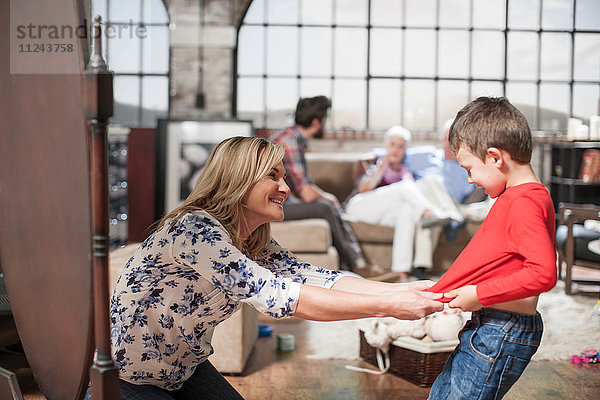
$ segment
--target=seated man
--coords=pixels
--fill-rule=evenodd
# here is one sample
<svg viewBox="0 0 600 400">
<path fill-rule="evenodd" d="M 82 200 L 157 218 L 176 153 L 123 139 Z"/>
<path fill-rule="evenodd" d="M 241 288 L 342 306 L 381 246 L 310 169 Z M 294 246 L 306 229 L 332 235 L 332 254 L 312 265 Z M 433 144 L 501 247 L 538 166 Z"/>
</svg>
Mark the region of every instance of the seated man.
<svg viewBox="0 0 600 400">
<path fill-rule="evenodd" d="M 341 216 L 341 207 L 336 197 L 332 194 L 324 191 L 315 184 L 309 175 L 306 167 L 305 154 L 310 138 L 323 138 L 326 123 L 327 111 L 331 104 L 328 98 L 324 96 L 299 99 L 295 114 L 295 126 L 283 130 L 272 135 L 269 140 L 275 143 L 283 144 L 286 148 L 284 164 L 287 173 L 286 182 L 292 191 L 284 205 L 284 212 L 285 220 L 291 220 L 309 218 L 323 218 L 327 220 L 331 228 L 333 244 L 336 248 L 340 256 L 341 268 L 350 270 L 366 278 L 382 281 L 394 281 L 398 279 L 397 274 L 387 273 L 380 267 L 375 265 L 368 265 L 364 257 L 357 238 L 349 225 Z"/>
</svg>

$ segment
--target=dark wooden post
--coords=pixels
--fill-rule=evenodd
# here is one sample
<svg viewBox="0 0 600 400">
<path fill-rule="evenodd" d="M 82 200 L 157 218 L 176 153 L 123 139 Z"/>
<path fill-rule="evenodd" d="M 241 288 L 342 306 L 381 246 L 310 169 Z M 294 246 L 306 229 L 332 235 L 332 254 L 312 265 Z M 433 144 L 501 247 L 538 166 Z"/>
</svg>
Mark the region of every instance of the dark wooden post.
<svg viewBox="0 0 600 400">
<path fill-rule="evenodd" d="M 93 245 L 92 263 L 94 316 L 94 330 L 95 350 L 93 364 L 90 370 L 90 379 L 92 386 L 92 399 L 119 399 L 118 370 L 111 357 L 109 308 L 108 255 L 109 251 L 107 159 L 107 135 L 108 119 L 113 115 L 113 76 L 102 57 L 101 42 L 101 19 L 98 15 L 94 21 L 92 32 L 92 51 L 85 73 L 85 82 L 86 116 L 88 120 L 91 137 L 89 142 L 90 148 Z"/>
</svg>

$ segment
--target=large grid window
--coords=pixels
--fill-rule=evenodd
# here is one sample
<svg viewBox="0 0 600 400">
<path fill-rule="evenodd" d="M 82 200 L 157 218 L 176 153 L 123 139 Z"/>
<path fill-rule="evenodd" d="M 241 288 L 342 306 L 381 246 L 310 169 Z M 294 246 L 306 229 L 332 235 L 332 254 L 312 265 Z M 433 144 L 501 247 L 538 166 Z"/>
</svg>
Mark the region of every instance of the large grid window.
<svg viewBox="0 0 600 400">
<path fill-rule="evenodd" d="M 92 0 L 92 16 L 101 15 L 106 33 L 102 36 L 104 56 L 110 70 L 114 72 L 114 114 L 110 122 L 128 127 L 139 127 L 156 128 L 158 118 L 164 118 L 168 115 L 169 103 L 169 18 L 164 2 L 160 0 Z"/>
<path fill-rule="evenodd" d="M 523 111 L 533 129 L 558 131 L 567 129 L 568 117 L 573 116 L 586 120 L 600 111 L 600 2 L 596 0 L 254 0 L 250 5 L 238 32 L 235 97 L 233 106 L 239 118 L 254 120 L 255 127 L 276 129 L 289 125 L 298 98 L 322 94 L 332 98 L 332 110 L 327 124 L 334 129 L 344 128 L 382 130 L 396 123 L 415 131 L 436 130 L 470 100 L 482 95 L 505 96 Z"/>
</svg>

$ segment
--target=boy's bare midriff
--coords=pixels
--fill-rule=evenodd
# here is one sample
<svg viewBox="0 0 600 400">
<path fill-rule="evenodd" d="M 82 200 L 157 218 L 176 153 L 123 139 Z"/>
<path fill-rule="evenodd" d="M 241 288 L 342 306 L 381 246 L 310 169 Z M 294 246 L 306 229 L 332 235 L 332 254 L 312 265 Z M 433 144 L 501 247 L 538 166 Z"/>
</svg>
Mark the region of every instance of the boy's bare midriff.
<svg viewBox="0 0 600 400">
<path fill-rule="evenodd" d="M 485 307 L 490 308 L 506 311 L 522 314 L 526 314 L 535 315 L 537 311 L 538 296 L 534 296 L 526 298 L 492 305 Z"/>
</svg>

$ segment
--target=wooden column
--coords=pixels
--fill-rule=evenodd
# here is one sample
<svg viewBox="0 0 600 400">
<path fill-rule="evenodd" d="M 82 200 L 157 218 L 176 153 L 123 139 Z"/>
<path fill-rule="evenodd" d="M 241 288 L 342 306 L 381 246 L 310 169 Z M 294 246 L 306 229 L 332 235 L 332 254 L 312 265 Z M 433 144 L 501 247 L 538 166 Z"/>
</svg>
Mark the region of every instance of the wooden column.
<svg viewBox="0 0 600 400">
<path fill-rule="evenodd" d="M 90 369 L 90 377 L 93 399 L 119 399 L 118 370 L 111 357 L 110 337 L 108 255 L 109 248 L 107 158 L 107 133 L 108 119 L 113 115 L 113 76 L 102 57 L 101 42 L 101 20 L 98 15 L 93 23 L 92 36 L 93 40 L 91 56 L 84 74 L 86 92 L 86 117 L 89 121 L 90 135 L 90 157 L 93 245 L 92 262 L 94 317 L 94 330 L 95 350 L 93 364 Z"/>
</svg>

